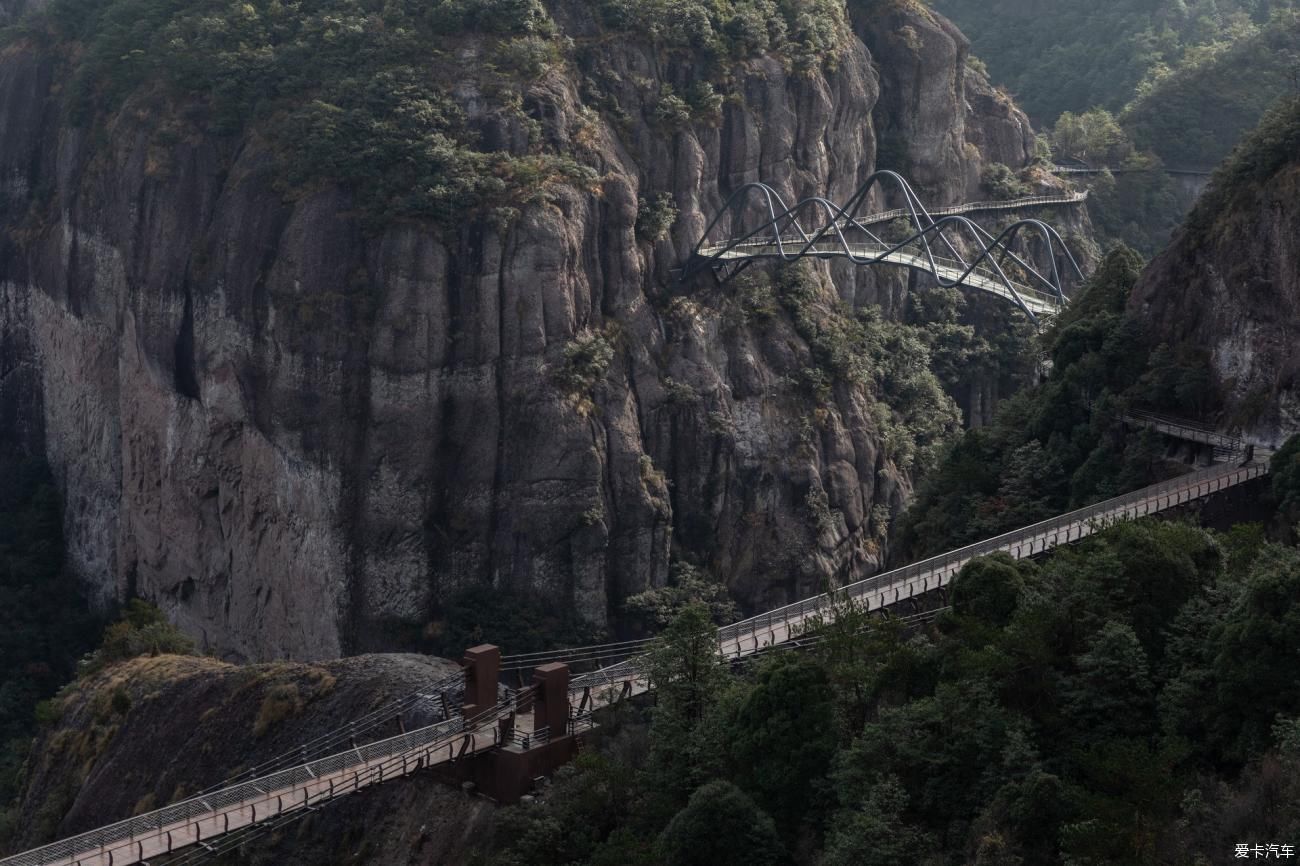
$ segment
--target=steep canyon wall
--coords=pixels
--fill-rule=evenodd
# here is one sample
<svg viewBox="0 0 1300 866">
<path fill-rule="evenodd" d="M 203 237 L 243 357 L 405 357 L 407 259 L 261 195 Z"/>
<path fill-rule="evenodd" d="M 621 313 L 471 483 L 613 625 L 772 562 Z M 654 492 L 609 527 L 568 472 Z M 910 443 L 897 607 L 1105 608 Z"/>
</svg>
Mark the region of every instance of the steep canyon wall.
<svg viewBox="0 0 1300 866">
<path fill-rule="evenodd" d="M 398 220 L 375 232 L 358 216 L 352 190 L 328 183 L 293 197 L 280 192 L 269 147 L 254 124 L 231 136 L 180 123 L 189 108 L 137 94 L 97 125 L 69 125 L 61 64 L 32 40 L 16 40 L 0 53 L 0 169 L 5 230 L 0 248 L 0 430 L 48 456 L 64 492 L 70 563 L 103 603 L 135 593 L 155 602 L 206 647 L 229 659 L 317 658 L 410 644 L 457 589 L 476 584 L 538 591 L 606 624 L 629 595 L 664 583 L 674 556 L 710 567 L 746 606 L 771 605 L 873 571 L 885 560 L 881 525 L 908 500 L 911 475 L 892 460 L 861 390 L 839 385 L 817 421 L 790 376 L 809 364 L 809 347 L 786 319 L 747 321 L 726 288 L 676 286 L 672 272 L 731 189 L 760 178 L 790 196 L 847 197 L 875 167 L 902 167 L 936 206 L 974 195 L 984 164 L 1025 165 L 1034 142 L 1026 117 L 966 67 L 966 42 L 948 23 L 913 6 L 851 3 L 852 33 L 833 64 L 800 74 L 770 56 L 743 62 L 717 118 L 668 129 L 654 113 L 664 83 L 686 89 L 692 64 L 627 37 L 603 38 L 581 3 L 551 8 L 561 32 L 592 46 L 527 83 L 519 95 L 528 123 L 497 110 L 475 75 L 483 45 L 466 38 L 454 95 L 488 147 L 519 152 L 534 134 L 599 174 L 590 188 L 568 187 L 505 224 L 478 217 L 448 228 Z M 915 277 L 834 267 L 834 289 L 849 306 L 876 305 L 897 319 Z M 614 351 L 585 395 L 556 386 L 570 344 L 595 334 Z M 667 238 L 653 242 L 637 233 L 638 207 L 667 192 L 680 212 Z M 624 113 L 617 121 L 593 104 L 584 79 L 595 76 Z M 809 494 L 824 493 L 831 525 L 809 518 Z"/>
</svg>

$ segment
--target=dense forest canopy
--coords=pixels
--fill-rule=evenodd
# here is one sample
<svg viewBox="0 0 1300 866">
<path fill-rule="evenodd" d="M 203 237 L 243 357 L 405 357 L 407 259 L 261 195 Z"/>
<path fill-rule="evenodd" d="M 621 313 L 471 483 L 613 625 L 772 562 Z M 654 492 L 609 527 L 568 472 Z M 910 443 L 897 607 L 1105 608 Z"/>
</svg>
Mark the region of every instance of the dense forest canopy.
<svg viewBox="0 0 1300 866">
<path fill-rule="evenodd" d="M 1103 3 L 1083 3 L 1061 0 L 935 0 L 931 4 L 958 24 L 972 41 L 973 50 L 987 63 L 994 80 L 1010 88 L 1021 104 L 1040 125 L 1050 124 L 1064 111 L 1083 111 L 1097 106 L 1118 113 L 1142 87 L 1183 64 L 1201 62 L 1204 56 L 1257 32 L 1274 11 L 1295 8 L 1291 0 L 1117 0 Z"/>
<path fill-rule="evenodd" d="M 1300 12 L 1277 13 L 1268 24 L 1244 38 L 1195 52 L 1165 75 L 1150 82 L 1124 112 L 1120 120 L 1138 148 L 1155 152 L 1171 167 L 1215 166 L 1281 96 L 1300 93 Z"/>
<path fill-rule="evenodd" d="M 1300 91 L 1300 14 L 1294 1 L 1208 0 L 1084 4 L 1060 2 L 933 0 L 933 6 L 951 17 L 972 40 L 972 51 L 986 63 L 994 82 L 1009 89 L 1045 133 L 1055 160 L 1080 159 L 1092 166 L 1123 170 L 1123 174 L 1076 178 L 1090 188 L 1089 214 L 1103 242 L 1122 242 L 1149 258 L 1163 248 L 1186 212 L 1196 189 L 1184 189 L 1165 169 L 1203 171 L 1214 168 L 1277 100 Z"/>
</svg>

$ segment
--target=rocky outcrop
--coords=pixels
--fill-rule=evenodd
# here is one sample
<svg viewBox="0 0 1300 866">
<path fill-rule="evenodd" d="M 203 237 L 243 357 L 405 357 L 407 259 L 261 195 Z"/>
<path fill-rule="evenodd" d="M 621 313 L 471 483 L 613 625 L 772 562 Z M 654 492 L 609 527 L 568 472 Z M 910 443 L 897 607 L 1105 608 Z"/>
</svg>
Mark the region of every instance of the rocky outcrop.
<svg viewBox="0 0 1300 866">
<path fill-rule="evenodd" d="M 1147 322 L 1154 339 L 1175 349 L 1205 352 L 1222 402 L 1220 422 L 1226 427 L 1240 430 L 1257 443 L 1276 446 L 1300 429 L 1300 358 L 1294 349 L 1300 340 L 1300 168 L 1291 149 L 1265 177 L 1244 180 L 1231 172 L 1235 164 L 1269 165 L 1267 149 L 1290 146 L 1275 126 L 1270 136 L 1250 140 L 1213 182 L 1169 247 L 1151 263 L 1133 292 L 1129 307 Z M 1290 134 L 1294 143 L 1300 123 L 1293 120 Z"/>
<path fill-rule="evenodd" d="M 16 43 L 0 54 L 0 167 L 7 229 L 0 244 L 0 431 L 46 453 L 65 494 L 69 561 L 102 601 L 136 593 L 157 603 L 207 649 L 232 659 L 318 658 L 412 643 L 458 589 L 475 584 L 539 591 L 607 624 L 630 594 L 665 583 L 673 556 L 709 566 L 748 607 L 776 604 L 880 567 L 882 523 L 908 499 L 910 475 L 891 460 L 861 391 L 842 387 L 816 417 L 791 378 L 810 364 L 809 348 L 785 319 L 755 325 L 727 289 L 677 286 L 672 272 L 731 189 L 760 178 L 795 198 L 817 193 L 843 200 L 879 164 L 882 141 L 937 205 L 963 199 L 988 161 L 1023 165 L 1033 142 L 1025 117 L 965 70 L 966 43 L 949 24 L 912 4 L 880 14 L 853 3 L 854 32 L 832 69 L 796 74 L 771 57 L 744 62 L 719 113 L 675 129 L 655 118 L 662 85 L 689 82 L 691 66 L 627 39 L 592 40 L 582 73 L 567 59 L 527 85 L 521 107 L 538 135 L 601 174 L 595 189 L 567 188 L 506 224 L 480 220 L 449 229 L 404 221 L 373 234 L 356 215 L 348 190 L 327 186 L 288 200 L 276 191 L 273 162 L 256 129 L 225 137 L 187 126 L 161 137 L 154 103 L 131 99 L 94 133 L 64 124 L 57 67 L 34 43 Z M 475 84 L 476 40 L 465 40 L 457 99 L 490 147 L 524 147 L 530 132 L 491 108 Z M 900 318 L 910 277 L 836 267 L 834 288 L 849 305 L 873 304 Z M 600 338 L 614 353 L 582 395 L 556 385 L 574 340 Z M 638 205 L 667 192 L 680 212 L 669 237 L 653 243 L 637 235 Z M 597 27 L 580 8 L 553 8 L 562 31 L 580 38 Z M 586 101 L 591 79 L 623 109 L 617 123 Z M 809 512 L 824 493 L 830 521 Z"/>
<path fill-rule="evenodd" d="M 880 167 L 893 167 L 909 176 L 919 189 L 943 201 L 958 201 L 964 196 L 979 197 L 980 168 L 995 161 L 1018 169 L 1033 157 L 1035 136 L 1027 118 L 1005 94 L 994 89 L 983 73 L 969 68 L 970 43 L 950 21 L 917 4 L 864 3 L 851 5 L 856 31 L 870 51 L 881 75 L 881 96 L 873 109 L 873 119 L 880 142 Z"/>
</svg>

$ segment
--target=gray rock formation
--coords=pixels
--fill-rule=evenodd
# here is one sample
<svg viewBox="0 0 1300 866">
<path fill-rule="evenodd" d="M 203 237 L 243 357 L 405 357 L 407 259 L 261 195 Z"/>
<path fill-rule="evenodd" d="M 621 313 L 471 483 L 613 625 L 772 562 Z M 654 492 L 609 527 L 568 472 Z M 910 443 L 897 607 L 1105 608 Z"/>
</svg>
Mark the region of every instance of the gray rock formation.
<svg viewBox="0 0 1300 866">
<path fill-rule="evenodd" d="M 809 349 L 785 320 L 761 327 L 744 321 L 727 289 L 676 287 L 671 273 L 729 191 L 759 178 L 794 196 L 846 197 L 877 164 L 903 167 L 935 205 L 956 202 L 973 191 L 985 162 L 1024 165 L 1033 143 L 1026 117 L 965 68 L 966 42 L 949 24 L 916 6 L 856 15 L 855 35 L 833 71 L 794 75 L 772 58 L 745 63 L 719 119 L 672 131 L 653 120 L 660 84 L 688 73 L 639 43 L 605 42 L 595 62 L 630 120 L 617 126 L 585 105 L 579 76 L 562 65 L 530 85 L 523 106 L 547 139 L 603 175 L 597 190 L 569 190 L 504 227 L 477 221 L 450 231 L 406 222 L 369 235 L 353 213 L 348 191 L 329 187 L 289 202 L 275 191 L 267 146 L 253 131 L 235 139 L 188 133 L 159 142 L 156 117 L 128 102 L 99 138 L 63 124 L 55 62 L 27 43 L 0 54 L 0 169 L 9 226 L 0 242 L 0 430 L 46 453 L 65 494 L 70 562 L 102 602 L 134 592 L 158 604 L 207 649 L 232 659 L 317 658 L 405 644 L 459 587 L 536 588 L 604 624 L 630 594 L 664 583 L 675 554 L 711 567 L 748 607 L 777 604 L 881 566 L 880 520 L 906 503 L 912 480 L 889 459 L 862 393 L 842 387 L 816 428 L 788 377 L 809 364 Z M 835 268 L 835 287 L 844 301 L 901 316 L 911 277 Z M 566 395 L 555 383 L 568 343 L 598 333 L 615 348 L 614 359 L 588 395 Z M 517 147 L 527 134 L 487 109 L 469 74 L 456 95 L 491 147 Z M 670 192 L 680 213 L 669 238 L 652 244 L 635 233 L 639 201 Z M 806 505 L 812 492 L 826 493 L 834 528 L 817 529 Z M 567 33 L 594 25 L 558 18 Z"/>
<path fill-rule="evenodd" d="M 1220 424 L 1240 431 L 1257 443 L 1276 446 L 1300 430 L 1300 312 L 1300 172 L 1294 152 L 1265 180 L 1235 188 L 1235 195 L 1219 196 L 1212 185 L 1185 226 L 1143 274 L 1130 299 L 1130 308 L 1145 320 L 1155 341 L 1208 354 L 1212 377 L 1223 400 Z"/>
</svg>

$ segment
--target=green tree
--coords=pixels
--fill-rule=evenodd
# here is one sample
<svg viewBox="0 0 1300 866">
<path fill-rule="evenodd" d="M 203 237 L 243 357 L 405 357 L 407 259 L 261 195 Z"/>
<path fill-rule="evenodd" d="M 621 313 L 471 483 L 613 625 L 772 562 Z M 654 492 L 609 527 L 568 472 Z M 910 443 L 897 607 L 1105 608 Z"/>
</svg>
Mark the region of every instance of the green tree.
<svg viewBox="0 0 1300 866">
<path fill-rule="evenodd" d="M 959 616 L 972 618 L 992 626 L 1001 627 L 1009 623 L 1017 609 L 1021 595 L 1027 584 L 1033 580 L 1036 569 L 1031 562 L 1015 560 L 1008 554 L 1000 552 L 969 561 L 959 572 L 951 587 L 951 601 L 953 612 Z"/>
<path fill-rule="evenodd" d="M 734 621 L 737 615 L 737 607 L 726 586 L 705 569 L 682 561 L 677 561 L 671 566 L 668 585 L 654 588 L 629 597 L 625 603 L 626 612 L 648 630 L 660 629 L 672 622 L 686 607 L 697 604 L 706 605 L 713 623 L 724 624 Z"/>
<path fill-rule="evenodd" d="M 817 798 L 813 787 L 827 775 L 836 745 L 833 695 L 826 672 L 819 664 L 791 655 L 780 655 L 760 669 L 754 683 L 727 724 L 731 732 L 729 751 L 737 783 L 754 797 L 766 812 L 776 817 L 785 838 L 792 839 Z"/>
<path fill-rule="evenodd" d="M 686 806 L 674 816 L 659 838 L 658 845 L 665 866 L 759 866 L 780 864 L 786 861 L 786 855 L 772 819 L 735 785 L 720 780 L 707 783 L 692 793 Z"/>
<path fill-rule="evenodd" d="M 858 809 L 837 814 L 828 838 L 822 866 L 890 866 L 910 862 L 925 862 L 925 856 L 934 850 L 935 844 L 925 833 L 905 820 L 904 813 L 908 804 L 907 792 L 895 777 L 886 777 L 870 786 Z"/>
<path fill-rule="evenodd" d="M 1150 734 L 1154 715 L 1154 691 L 1147 654 L 1132 628 L 1122 622 L 1107 622 L 1093 639 L 1087 651 L 1076 659 L 1077 672 L 1067 676 L 1062 688 L 1063 710 L 1071 726 L 1085 742 Z"/>
<path fill-rule="evenodd" d="M 1280 511 L 1285 515 L 1289 523 L 1293 523 L 1300 514 L 1300 434 L 1289 438 L 1270 460 L 1270 472 L 1272 493 Z"/>
<path fill-rule="evenodd" d="M 725 750 L 720 738 L 717 720 L 720 703 L 728 684 L 727 674 L 720 664 L 716 628 L 705 605 L 695 604 L 686 607 L 662 632 L 647 655 L 645 665 L 655 691 L 655 704 L 652 714 L 653 727 L 646 773 L 646 787 L 653 792 L 646 805 L 652 821 L 656 818 L 666 819 L 682 806 L 690 792 L 720 772 Z"/>
<path fill-rule="evenodd" d="M 1267 746 L 1277 714 L 1300 715 L 1300 684 L 1295 675 L 1295 659 L 1300 656 L 1300 551 L 1271 545 L 1257 557 L 1243 591 L 1232 606 L 1215 641 L 1217 652 L 1213 665 L 1217 690 L 1218 719 L 1215 727 L 1224 756 L 1241 763 Z"/>
<path fill-rule="evenodd" d="M 1052 129 L 1051 138 L 1054 153 L 1084 161 L 1096 167 L 1119 167 L 1134 154 L 1134 148 L 1127 135 L 1111 113 L 1101 108 L 1095 108 L 1077 115 L 1069 111 L 1062 113 Z"/>
</svg>

